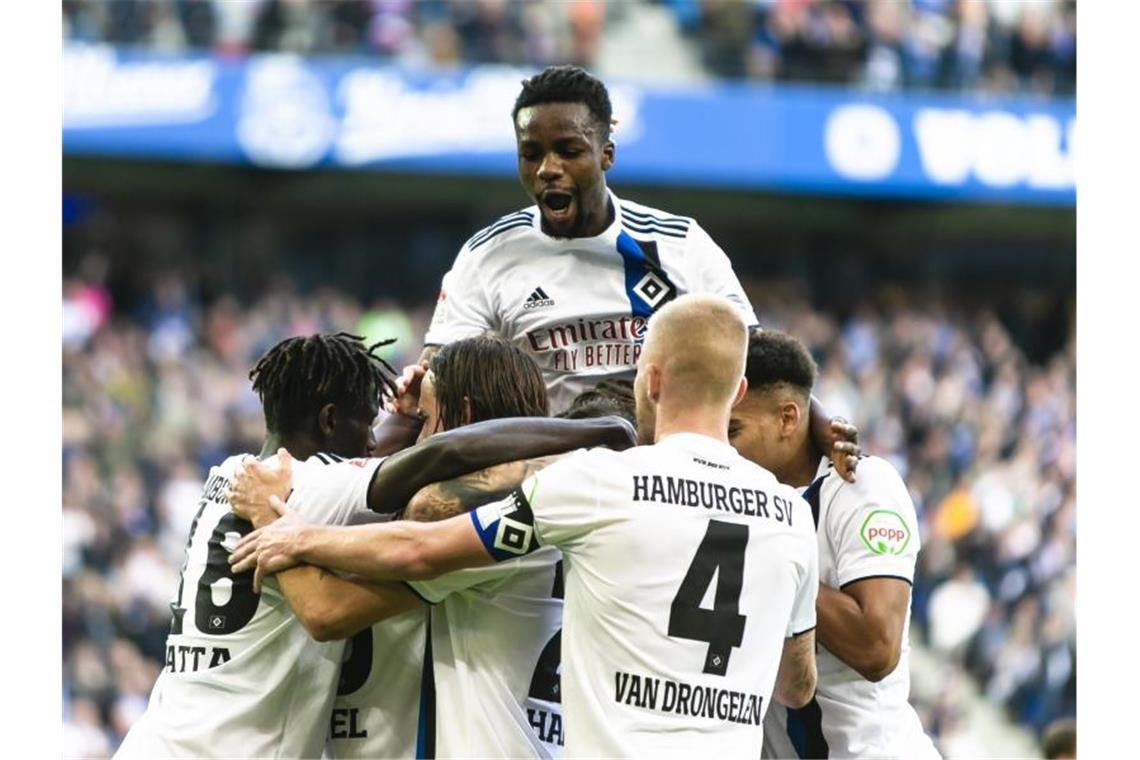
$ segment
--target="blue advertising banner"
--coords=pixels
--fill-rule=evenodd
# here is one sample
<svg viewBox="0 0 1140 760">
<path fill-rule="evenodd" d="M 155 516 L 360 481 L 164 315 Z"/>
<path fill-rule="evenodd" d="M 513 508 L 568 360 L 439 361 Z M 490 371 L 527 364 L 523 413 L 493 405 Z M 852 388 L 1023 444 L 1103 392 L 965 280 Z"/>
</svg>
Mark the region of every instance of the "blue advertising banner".
<svg viewBox="0 0 1140 760">
<path fill-rule="evenodd" d="M 410 72 L 363 59 L 258 55 L 237 59 L 161 55 L 96 46 L 65 47 L 63 144 L 65 154 L 239 163 L 279 169 L 331 168 L 513 177 L 515 153 L 509 112 L 527 70 L 495 66 L 441 72 Z M 1072 100 L 868 93 L 855 90 L 778 85 L 732 84 L 673 87 L 618 81 L 609 83 L 616 120 L 617 161 L 610 173 L 613 181 L 973 202 L 1071 206 L 1075 203 L 1074 158 L 1075 104 Z"/>
</svg>

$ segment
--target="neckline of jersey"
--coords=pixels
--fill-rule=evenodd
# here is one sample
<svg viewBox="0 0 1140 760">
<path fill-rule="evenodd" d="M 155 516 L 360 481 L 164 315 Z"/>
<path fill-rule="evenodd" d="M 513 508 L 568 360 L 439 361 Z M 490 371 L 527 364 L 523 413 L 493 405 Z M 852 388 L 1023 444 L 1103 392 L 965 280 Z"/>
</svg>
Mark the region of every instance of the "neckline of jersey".
<svg viewBox="0 0 1140 760">
<path fill-rule="evenodd" d="M 552 244 L 566 247 L 594 243 L 600 243 L 611 244 L 616 242 L 617 238 L 623 229 L 621 201 L 607 185 L 606 190 L 614 209 L 614 215 L 613 220 L 609 226 L 596 236 L 584 237 L 558 238 L 547 234 L 542 228 L 542 220 L 541 209 L 538 204 L 533 205 L 534 213 L 532 224 L 532 229 L 546 241 Z"/>
<path fill-rule="evenodd" d="M 679 447 L 689 447 L 694 445 L 710 449 L 715 449 L 729 453 L 734 456 L 738 455 L 735 449 L 729 444 L 703 434 L 691 432 L 674 432 L 657 441 L 655 445 L 661 445 L 671 443 Z"/>
</svg>

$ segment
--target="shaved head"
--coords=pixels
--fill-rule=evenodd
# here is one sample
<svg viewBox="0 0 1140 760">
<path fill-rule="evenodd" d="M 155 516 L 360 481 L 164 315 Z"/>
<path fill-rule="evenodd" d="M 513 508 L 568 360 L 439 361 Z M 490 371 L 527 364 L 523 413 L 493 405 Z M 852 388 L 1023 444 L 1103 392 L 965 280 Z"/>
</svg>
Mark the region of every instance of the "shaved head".
<svg viewBox="0 0 1140 760">
<path fill-rule="evenodd" d="M 664 415 L 694 417 L 711 421 L 713 416 L 724 414 L 726 426 L 728 412 L 743 393 L 743 380 L 748 342 L 747 328 L 736 307 L 724 297 L 692 294 L 679 297 L 655 313 L 650 320 L 639 362 L 636 392 L 639 429 L 644 443 L 653 440 L 657 417 Z"/>
</svg>

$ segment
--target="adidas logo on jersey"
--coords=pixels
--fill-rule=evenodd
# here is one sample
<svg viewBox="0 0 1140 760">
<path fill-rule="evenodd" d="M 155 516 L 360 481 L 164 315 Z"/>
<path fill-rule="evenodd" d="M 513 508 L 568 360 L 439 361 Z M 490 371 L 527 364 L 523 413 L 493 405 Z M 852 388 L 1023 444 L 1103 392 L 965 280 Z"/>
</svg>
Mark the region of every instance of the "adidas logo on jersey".
<svg viewBox="0 0 1140 760">
<path fill-rule="evenodd" d="M 541 287 L 537 287 L 526 300 L 523 306 L 524 310 L 529 310 L 548 307 L 554 305 L 554 300 L 549 297 Z"/>
</svg>

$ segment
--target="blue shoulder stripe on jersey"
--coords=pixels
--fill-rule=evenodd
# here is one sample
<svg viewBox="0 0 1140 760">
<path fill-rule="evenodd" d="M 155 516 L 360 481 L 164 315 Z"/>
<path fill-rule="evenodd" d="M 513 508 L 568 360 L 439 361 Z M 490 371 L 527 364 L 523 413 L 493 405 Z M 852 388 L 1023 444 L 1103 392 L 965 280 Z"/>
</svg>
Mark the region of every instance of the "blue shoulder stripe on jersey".
<svg viewBox="0 0 1140 760">
<path fill-rule="evenodd" d="M 492 234 L 497 228 L 526 217 L 526 211 L 520 211 L 502 217 L 491 224 L 483 228 L 477 232 L 470 238 L 470 242 L 476 243 L 481 241 L 482 238 Z"/>
<path fill-rule="evenodd" d="M 473 237 L 478 237 L 492 231 L 497 227 L 522 218 L 529 218 L 531 211 L 524 209 L 501 217 L 475 234 Z"/>
<path fill-rule="evenodd" d="M 682 217 L 670 216 L 660 217 L 646 213 L 637 211 L 631 208 L 623 207 L 622 210 L 623 215 L 627 215 L 643 223 L 656 222 L 662 226 L 673 227 L 678 229 L 687 230 L 689 226 L 689 220 Z"/>
<path fill-rule="evenodd" d="M 623 226 L 634 231 L 645 233 L 655 233 L 667 236 L 679 238 L 685 238 L 687 234 L 687 230 L 678 230 L 674 228 L 667 228 L 660 226 L 656 223 L 645 223 L 637 221 L 623 214 L 622 218 Z"/>
<path fill-rule="evenodd" d="M 631 315 L 647 318 L 660 306 L 672 299 L 676 294 L 676 289 L 663 268 L 657 264 L 646 255 L 644 247 L 650 245 L 640 243 L 623 229 L 617 237 L 617 249 L 623 260 L 625 280 L 625 290 L 630 303 Z"/>
<path fill-rule="evenodd" d="M 474 250 L 488 242 L 502 233 L 512 229 L 530 227 L 533 222 L 529 219 L 523 219 L 511 224 L 500 227 L 491 234 L 476 242 L 468 245 L 469 250 Z"/>
<path fill-rule="evenodd" d="M 505 230 L 533 222 L 532 212 L 524 210 L 504 217 L 474 235 L 468 242 L 468 247 L 473 250 Z"/>
<path fill-rule="evenodd" d="M 504 225 L 517 221 L 522 218 L 522 212 L 518 212 L 502 218 L 476 232 L 468 241 L 469 244 L 477 245 L 482 242 L 484 238 L 491 236 L 496 230 Z"/>
<path fill-rule="evenodd" d="M 330 461 L 325 453 L 318 452 L 314 454 L 314 457 L 318 459 L 321 463 L 326 464 L 330 464 Z"/>
</svg>

